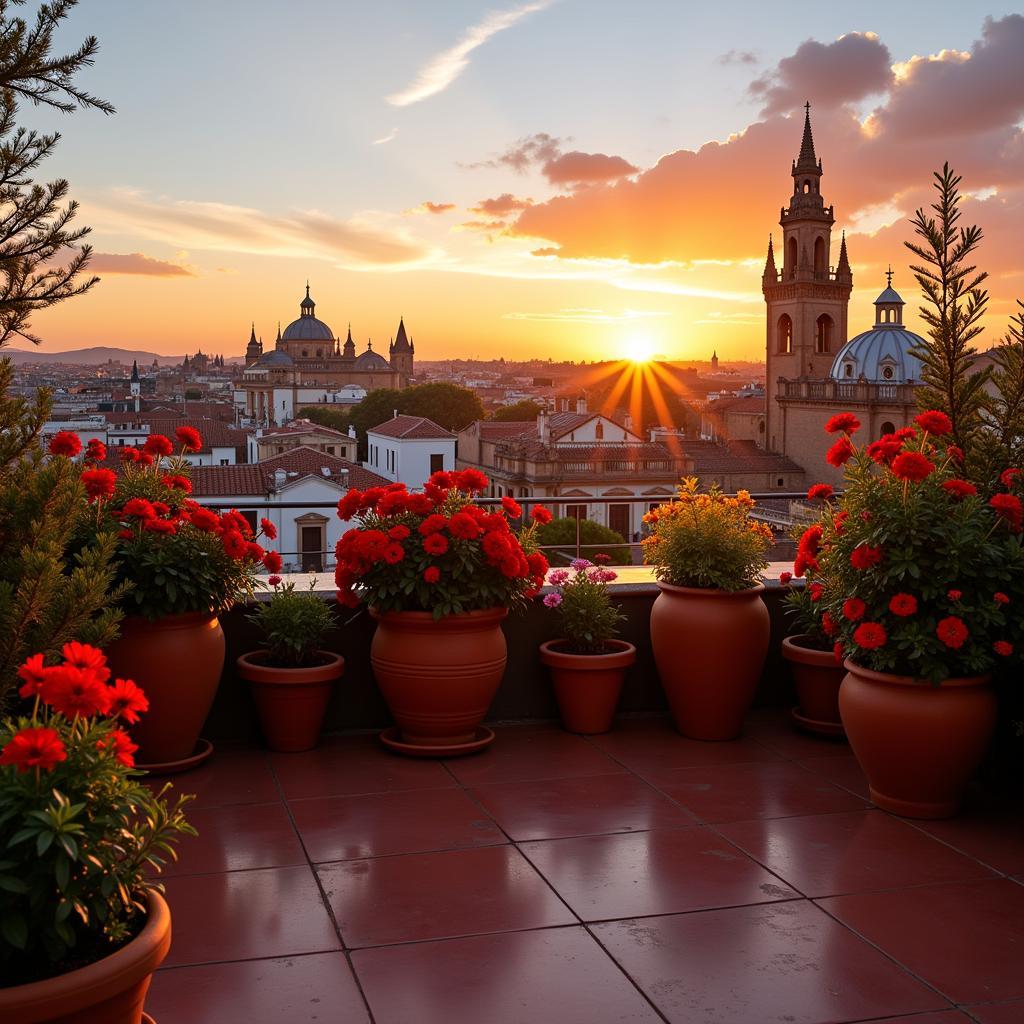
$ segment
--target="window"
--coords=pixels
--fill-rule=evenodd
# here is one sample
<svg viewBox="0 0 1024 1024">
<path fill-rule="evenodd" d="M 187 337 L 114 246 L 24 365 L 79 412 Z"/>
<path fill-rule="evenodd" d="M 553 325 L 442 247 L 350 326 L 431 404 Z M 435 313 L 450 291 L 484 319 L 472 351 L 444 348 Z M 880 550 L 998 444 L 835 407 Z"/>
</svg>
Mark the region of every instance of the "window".
<svg viewBox="0 0 1024 1024">
<path fill-rule="evenodd" d="M 444 457 L 443 453 L 431 453 L 430 458 L 430 474 L 444 470 Z"/>
<path fill-rule="evenodd" d="M 241 514 L 248 523 L 254 534 L 257 532 L 258 528 L 257 524 L 258 514 L 256 510 L 241 510 Z"/>
<path fill-rule="evenodd" d="M 620 534 L 624 540 L 629 540 L 630 528 L 630 508 L 629 504 L 623 503 L 610 504 L 608 510 L 608 527 Z"/>
<path fill-rule="evenodd" d="M 853 364 L 847 362 L 844 366 L 844 375 L 848 378 L 852 378 L 854 370 Z"/>
<path fill-rule="evenodd" d="M 585 520 L 587 517 L 587 505 L 583 504 L 567 504 L 565 510 L 565 515 L 569 518 L 579 520 Z"/>
<path fill-rule="evenodd" d="M 604 440 L 604 433 L 603 422 L 598 421 L 595 428 L 595 438 L 598 440 Z"/>
<path fill-rule="evenodd" d="M 817 318 L 816 325 L 816 340 L 815 349 L 817 354 L 826 354 L 830 352 L 833 326 L 832 318 L 826 314 L 822 314 Z"/>
<path fill-rule="evenodd" d="M 792 237 L 787 241 L 785 264 L 786 277 L 791 277 L 795 275 L 797 267 L 797 260 L 798 254 L 796 237 Z"/>
<path fill-rule="evenodd" d="M 793 330 L 792 321 L 788 314 L 783 314 L 779 319 L 777 325 L 777 354 L 787 354 L 791 352 L 792 348 L 792 336 Z"/>
<path fill-rule="evenodd" d="M 816 274 L 824 274 L 828 269 L 826 261 L 826 250 L 825 241 L 822 236 L 818 236 L 815 240 L 814 247 L 814 269 Z"/>
<path fill-rule="evenodd" d="M 785 483 L 784 478 L 780 477 L 781 478 L 777 478 L 777 482 L 776 486 L 781 487 L 783 487 Z"/>
<path fill-rule="evenodd" d="M 223 458 L 219 460 L 219 465 L 222 466 L 226 466 L 230 464 L 230 463 L 229 459 L 225 458 Z"/>
<path fill-rule="evenodd" d="M 893 379 L 894 373 L 892 366 L 887 366 L 883 368 L 882 372 L 884 380 L 889 380 Z"/>
<path fill-rule="evenodd" d="M 881 424 L 880 429 L 880 434 L 894 433 L 896 428 L 894 424 L 890 421 L 886 421 Z"/>
</svg>

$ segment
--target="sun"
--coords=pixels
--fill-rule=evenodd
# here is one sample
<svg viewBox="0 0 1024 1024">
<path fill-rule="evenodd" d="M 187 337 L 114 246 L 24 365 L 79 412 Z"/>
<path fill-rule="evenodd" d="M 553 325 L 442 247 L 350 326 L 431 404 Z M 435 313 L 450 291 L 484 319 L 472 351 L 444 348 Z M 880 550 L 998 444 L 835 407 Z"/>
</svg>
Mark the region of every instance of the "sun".
<svg viewBox="0 0 1024 1024">
<path fill-rule="evenodd" d="M 650 361 L 654 354 L 654 342 L 651 337 L 641 334 L 634 334 L 626 338 L 623 344 L 623 358 L 634 363 L 645 363 Z"/>
</svg>

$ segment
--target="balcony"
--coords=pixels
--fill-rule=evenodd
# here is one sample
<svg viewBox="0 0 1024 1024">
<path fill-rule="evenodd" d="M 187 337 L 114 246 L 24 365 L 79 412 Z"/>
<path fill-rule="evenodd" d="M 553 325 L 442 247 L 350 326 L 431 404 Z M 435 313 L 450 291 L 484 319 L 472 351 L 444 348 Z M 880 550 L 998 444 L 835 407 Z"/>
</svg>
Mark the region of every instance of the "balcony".
<svg viewBox="0 0 1024 1024">
<path fill-rule="evenodd" d="M 190 816 L 201 835 L 184 841 L 166 882 L 175 925 L 172 952 L 154 980 L 146 1008 L 160 1024 L 348 1022 L 629 1022 L 905 1021 L 926 1024 L 1024 1019 L 1024 984 L 1016 951 L 1024 941 L 1024 835 L 1019 802 L 991 797 L 980 785 L 965 815 L 951 821 L 910 823 L 871 807 L 859 768 L 844 742 L 798 734 L 789 722 L 790 685 L 776 653 L 784 627 L 779 587 L 770 583 L 766 597 L 773 621 L 773 651 L 743 737 L 715 745 L 681 738 L 669 724 L 645 634 L 654 588 L 638 567 L 612 586 L 626 617 L 623 636 L 639 644 L 615 729 L 588 739 L 562 732 L 536 649 L 548 626 L 541 608 L 507 621 L 510 663 L 490 717 L 499 735 L 487 752 L 442 762 L 402 759 L 383 750 L 372 731 L 388 722 L 368 664 L 373 624 L 365 614 L 338 628 L 331 643 L 348 661 L 320 748 L 303 754 L 269 754 L 260 747 L 248 694 L 229 668 L 205 731 L 218 745 L 212 761 L 175 781 L 198 796 Z M 254 643 L 251 624 L 239 608 L 224 617 L 229 664 Z"/>
<path fill-rule="evenodd" d="M 898 384 L 859 382 L 846 382 L 830 380 L 789 380 L 784 378 L 779 380 L 777 397 L 780 402 L 795 401 L 802 403 L 818 403 L 836 406 L 898 405 L 916 407 L 916 386 L 912 384 Z"/>
</svg>

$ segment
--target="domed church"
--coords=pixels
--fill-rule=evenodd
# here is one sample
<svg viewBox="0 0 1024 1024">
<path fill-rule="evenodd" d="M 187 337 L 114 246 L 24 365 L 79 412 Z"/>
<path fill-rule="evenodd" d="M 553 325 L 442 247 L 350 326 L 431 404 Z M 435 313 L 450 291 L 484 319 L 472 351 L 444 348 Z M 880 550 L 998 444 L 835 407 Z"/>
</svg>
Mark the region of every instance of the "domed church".
<svg viewBox="0 0 1024 1024">
<path fill-rule="evenodd" d="M 282 423 L 289 421 L 302 406 L 343 401 L 379 388 L 403 388 L 409 385 L 414 373 L 414 345 L 401 318 L 395 337 L 390 341 L 387 358 L 373 349 L 372 341 L 368 340 L 365 350 L 357 355 L 350 325 L 343 344 L 326 322 L 316 317 L 316 305 L 307 282 L 305 296 L 300 303 L 300 316 L 281 331 L 279 325 L 274 348 L 264 352 L 262 340 L 257 340 L 254 324 L 247 347 L 242 384 L 245 400 L 245 414 L 259 422 Z"/>
<path fill-rule="evenodd" d="M 823 167 L 815 152 L 808 103 L 800 152 L 792 164 L 793 194 L 781 212 L 782 268 L 777 267 L 771 238 L 761 284 L 767 310 L 766 353 L 766 404 L 762 447 L 787 456 L 804 468 L 810 479 L 836 484 L 842 483 L 842 471 L 829 466 L 824 457 L 829 443 L 822 429 L 829 418 L 838 411 L 854 411 L 863 425 L 857 439 L 875 439 L 881 434 L 909 424 L 917 412 L 915 391 L 921 383 L 922 364 L 912 350 L 927 343 L 903 324 L 904 301 L 892 286 L 892 270 L 888 270 L 886 286 L 875 301 L 875 324 L 847 341 L 848 305 L 854 282 L 844 235 L 835 266 L 830 264 L 831 231 L 835 220 L 832 206 L 825 207 L 820 189 Z"/>
</svg>

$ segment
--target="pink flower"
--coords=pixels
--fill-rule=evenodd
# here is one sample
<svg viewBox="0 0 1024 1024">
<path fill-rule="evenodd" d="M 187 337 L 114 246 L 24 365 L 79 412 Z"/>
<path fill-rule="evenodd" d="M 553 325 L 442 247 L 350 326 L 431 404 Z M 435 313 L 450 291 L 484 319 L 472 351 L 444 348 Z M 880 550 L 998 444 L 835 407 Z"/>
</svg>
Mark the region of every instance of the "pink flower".
<svg viewBox="0 0 1024 1024">
<path fill-rule="evenodd" d="M 548 593 L 543 599 L 543 604 L 549 608 L 557 608 L 562 602 L 562 596 L 557 593 Z"/>
<path fill-rule="evenodd" d="M 549 581 L 552 585 L 561 586 L 569 579 L 570 575 L 569 571 L 563 568 L 559 568 L 552 571 L 549 576 Z"/>
</svg>

